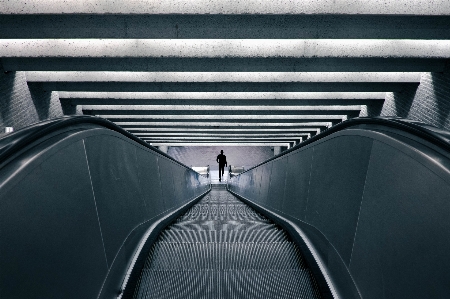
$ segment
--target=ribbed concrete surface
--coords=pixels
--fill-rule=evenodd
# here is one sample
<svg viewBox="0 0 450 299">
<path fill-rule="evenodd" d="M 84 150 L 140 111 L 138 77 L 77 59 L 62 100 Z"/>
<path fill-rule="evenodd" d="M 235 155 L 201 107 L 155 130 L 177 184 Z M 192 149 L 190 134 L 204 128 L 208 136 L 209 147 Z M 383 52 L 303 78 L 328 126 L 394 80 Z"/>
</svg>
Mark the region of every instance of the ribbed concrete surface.
<svg viewBox="0 0 450 299">
<path fill-rule="evenodd" d="M 317 286 L 298 249 L 289 239 L 285 232 L 270 221 L 258 214 L 252 209 L 238 200 L 226 190 L 214 189 L 207 196 L 163 232 L 151 250 L 133 298 L 282 298 L 321 298 Z"/>
</svg>

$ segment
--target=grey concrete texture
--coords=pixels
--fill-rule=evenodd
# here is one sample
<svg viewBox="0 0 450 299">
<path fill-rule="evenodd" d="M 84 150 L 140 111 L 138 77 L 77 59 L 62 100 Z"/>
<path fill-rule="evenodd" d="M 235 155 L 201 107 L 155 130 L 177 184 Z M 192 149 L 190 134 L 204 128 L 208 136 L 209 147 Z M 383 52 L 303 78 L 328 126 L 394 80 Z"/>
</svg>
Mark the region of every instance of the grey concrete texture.
<svg viewBox="0 0 450 299">
<path fill-rule="evenodd" d="M 273 58 L 281 57 L 290 58 L 418 58 L 446 59 L 450 58 L 450 40 L 385 40 L 367 39 L 361 40 L 347 39 L 343 40 L 335 39 L 211 39 L 75 39 L 6 39 L 0 41 L 0 57 L 36 57 L 67 57 L 100 58 L 114 57 L 133 58 L 170 58 L 174 57 L 183 58 Z"/>
<path fill-rule="evenodd" d="M 26 81 L 25 72 L 4 72 L 0 64 L 0 128 L 8 127 L 12 127 L 17 130 L 39 121 L 59 117 L 63 115 L 63 111 L 56 92 L 44 92 L 38 89 L 29 89 Z"/>
<path fill-rule="evenodd" d="M 385 103 L 381 112 L 382 117 L 391 115 L 403 117 L 427 123 L 443 129 L 450 130 L 450 70 L 442 73 L 423 73 L 421 83 L 417 89 L 408 89 L 401 92 L 387 93 Z"/>
<path fill-rule="evenodd" d="M 213 39 L 218 38 L 239 39 L 363 39 L 450 39 L 450 21 L 449 16 L 430 16 L 368 15 L 254 15 L 211 15 L 199 14 L 191 15 L 102 15 L 59 14 L 55 15 L 0 15 L 0 38 L 4 39 L 49 38 L 87 38 L 160 39 Z"/>
<path fill-rule="evenodd" d="M 60 99 L 116 99 L 163 100 L 193 100 L 197 101 L 206 100 L 217 100 L 216 105 L 230 101 L 237 100 L 274 100 L 278 101 L 283 100 L 332 100 L 336 99 L 353 100 L 359 100 L 363 99 L 368 100 L 384 100 L 386 94 L 382 92 L 372 93 L 373 92 L 346 93 L 323 92 L 311 93 L 295 93 L 285 92 L 267 93 L 231 92 L 233 93 L 207 92 L 193 92 L 189 93 L 177 92 L 154 92 L 142 93 L 132 92 L 128 93 L 110 92 L 59 92 Z"/>
<path fill-rule="evenodd" d="M 365 83 L 373 82 L 377 83 L 382 82 L 391 82 L 414 83 L 420 82 L 421 72 L 58 72 L 28 71 L 26 74 L 27 82 L 113 82 L 139 82 L 143 83 L 158 82 L 188 82 L 192 83 L 209 82 L 221 83 L 226 82 L 245 83 L 249 82 L 268 83 L 299 82 L 320 82 L 327 83 L 334 82 L 338 83 L 357 82 Z M 213 94 L 228 95 L 233 95 L 229 93 L 210 92 Z M 174 91 L 164 93 L 169 94 L 177 93 Z M 288 92 L 277 92 L 283 95 Z"/>
<path fill-rule="evenodd" d="M 149 0 L 136 0 L 132 1 L 122 0 L 111 2 L 107 0 L 101 0 L 94 2 L 74 0 L 67 0 L 60 2 L 36 0 L 5 1 L 0 10 L 1 14 L 289 14 L 335 14 L 339 15 L 354 14 L 363 14 L 412 15 L 450 15 L 450 3 L 445 0 L 398 0 L 394 1 L 374 0 L 325 0 L 303 1 L 274 0 L 269 2 L 261 0 L 237 1 L 224 2 L 220 0 L 205 0 L 192 3 L 184 0 L 176 0 L 161 2 L 156 2 Z"/>
</svg>

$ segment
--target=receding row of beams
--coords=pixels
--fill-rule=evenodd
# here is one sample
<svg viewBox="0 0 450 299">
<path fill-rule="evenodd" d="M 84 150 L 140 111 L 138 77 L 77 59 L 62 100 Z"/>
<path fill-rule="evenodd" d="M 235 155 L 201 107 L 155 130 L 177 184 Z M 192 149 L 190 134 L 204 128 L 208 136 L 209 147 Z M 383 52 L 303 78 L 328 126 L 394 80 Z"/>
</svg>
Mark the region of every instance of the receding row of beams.
<svg viewBox="0 0 450 299">
<path fill-rule="evenodd" d="M 250 133 L 230 134 L 219 134 L 211 132 L 212 133 L 187 133 L 189 132 L 183 133 L 158 133 L 134 133 L 136 136 L 144 138 L 149 137 L 169 137 L 173 138 L 182 137 L 226 137 L 230 138 L 243 137 L 262 137 L 266 138 L 275 137 L 291 137 L 295 138 L 308 136 L 311 134 L 305 133 L 281 133 L 277 134 L 257 133 L 248 134 Z"/>
<path fill-rule="evenodd" d="M 276 58 L 280 57 L 289 58 L 390 58 L 450 58 L 450 40 L 409 40 L 397 39 L 389 40 L 367 39 L 228 39 L 1 39 L 0 44 L 0 57 L 31 58 L 69 57 L 102 58 L 120 57 L 125 58 L 217 58 Z"/>
<path fill-rule="evenodd" d="M 315 128 L 284 128 L 272 129 L 264 128 L 266 129 L 256 128 L 251 129 L 245 128 L 234 129 L 204 128 L 199 129 L 193 128 L 173 128 L 167 127 L 165 128 L 150 128 L 146 129 L 134 128 L 127 128 L 127 131 L 142 135 L 149 134 L 182 134 L 186 133 L 199 134 L 234 134 L 238 133 L 247 134 L 296 134 L 300 135 L 307 134 L 314 135 L 320 132 L 320 130 Z"/>
<path fill-rule="evenodd" d="M 450 39 L 450 16 L 357 15 L 210 15 L 190 14 L 175 15 L 53 15 L 0 15 L 0 39 L 15 38 L 84 38 L 159 39 L 214 39 L 218 38 L 233 39 L 381 39 Z"/>
<path fill-rule="evenodd" d="M 0 13 L 5 14 L 125 14 L 182 14 L 276 14 L 284 15 L 299 14 L 321 14 L 326 15 L 333 14 L 337 15 L 358 14 L 376 15 L 380 14 L 389 15 L 450 15 L 450 3 L 446 0 L 420 0 L 392 0 L 388 1 L 376 0 L 360 0 L 356 1 L 342 0 L 317 0 L 313 1 L 297 0 L 274 0 L 270 1 L 260 0 L 234 1 L 210 0 L 192 0 L 188 2 L 184 0 L 157 1 L 149 0 L 116 0 L 112 2 L 108 0 L 87 1 L 73 0 L 58 1 L 52 0 L 17 0 L 3 2 L 0 8 Z"/>
</svg>

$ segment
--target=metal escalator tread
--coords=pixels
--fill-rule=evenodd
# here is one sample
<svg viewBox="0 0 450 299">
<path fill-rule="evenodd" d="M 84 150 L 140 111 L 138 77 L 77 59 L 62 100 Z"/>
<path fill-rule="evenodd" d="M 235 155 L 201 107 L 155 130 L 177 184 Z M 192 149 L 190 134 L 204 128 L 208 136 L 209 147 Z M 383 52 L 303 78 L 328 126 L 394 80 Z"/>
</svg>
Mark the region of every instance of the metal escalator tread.
<svg viewBox="0 0 450 299">
<path fill-rule="evenodd" d="M 226 190 L 213 190 L 210 193 L 162 232 L 150 251 L 134 294 L 134 299 L 154 298 L 321 298 L 316 282 L 297 247 L 289 238 L 283 230 L 239 200 Z"/>
</svg>

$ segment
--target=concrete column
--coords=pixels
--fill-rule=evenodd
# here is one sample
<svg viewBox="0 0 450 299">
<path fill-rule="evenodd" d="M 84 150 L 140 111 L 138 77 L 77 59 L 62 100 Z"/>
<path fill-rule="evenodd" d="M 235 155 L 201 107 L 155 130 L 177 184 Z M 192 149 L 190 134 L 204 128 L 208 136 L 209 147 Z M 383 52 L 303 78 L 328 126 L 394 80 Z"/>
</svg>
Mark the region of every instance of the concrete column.
<svg viewBox="0 0 450 299">
<path fill-rule="evenodd" d="M 161 145 L 163 146 L 159 146 L 159 150 L 167 154 L 168 150 L 168 146 Z"/>
<path fill-rule="evenodd" d="M 279 155 L 281 152 L 281 146 L 275 146 L 274 149 L 274 156 Z"/>
</svg>

